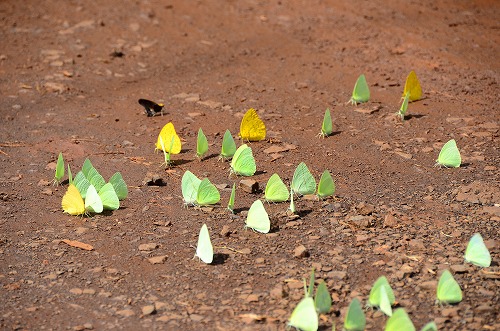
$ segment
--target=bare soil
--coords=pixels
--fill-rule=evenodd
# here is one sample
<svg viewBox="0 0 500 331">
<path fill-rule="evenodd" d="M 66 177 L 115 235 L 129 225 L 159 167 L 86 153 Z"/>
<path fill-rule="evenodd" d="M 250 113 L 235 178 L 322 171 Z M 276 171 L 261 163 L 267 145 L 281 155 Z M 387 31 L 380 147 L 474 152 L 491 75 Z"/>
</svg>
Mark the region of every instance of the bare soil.
<svg viewBox="0 0 500 331">
<path fill-rule="evenodd" d="M 499 330 L 499 226 L 500 216 L 499 167 L 499 3 L 495 1 L 201 1 L 46 1 L 0 1 L 1 32 L 0 71 L 0 327 L 4 330 L 81 330 L 85 329 L 164 330 L 284 330 L 290 314 L 303 295 L 302 281 L 314 266 L 318 278 L 326 281 L 334 302 L 330 313 L 320 317 L 321 330 L 340 329 L 350 300 L 358 296 L 365 304 L 372 284 L 380 275 L 386 275 L 395 291 L 398 306 L 406 308 L 417 328 L 434 319 L 441 330 Z M 57 153 L 62 152 L 75 174 L 87 157 L 106 178 L 120 170 L 131 191 L 119 210 L 90 217 L 64 215 L 60 207 L 67 185 L 51 186 Z M 244 229 L 245 213 L 254 200 L 262 197 L 266 181 L 276 171 L 288 185 L 297 164 L 304 160 L 317 179 L 326 168 L 331 172 L 338 187 L 334 197 L 321 202 L 302 198 L 296 201 L 299 219 L 286 217 L 287 204 L 265 204 L 272 222 L 272 232 L 266 235 Z M 217 161 L 223 133 L 228 128 L 236 137 L 243 112 L 255 107 L 268 128 L 267 140 L 250 144 L 258 163 L 255 178 L 262 191 L 251 194 L 237 189 L 235 216 L 225 209 L 232 185 L 242 179 L 229 176 L 229 164 Z M 221 203 L 213 209 L 183 208 L 180 179 L 186 169 L 221 186 Z M 153 152 L 159 129 L 172 120 L 183 142 L 183 153 L 172 156 L 174 167 L 163 169 L 163 155 Z M 439 273 L 449 268 L 463 289 L 464 301 L 454 306 L 435 305 L 435 292 Z M 476 231 L 482 234 L 493 258 L 492 267 L 483 269 L 464 263 L 463 256 L 468 240 Z M 424 99 L 410 104 L 406 122 L 396 118 L 406 75 L 415 69 L 423 87 Z M 193 258 L 198 232 L 202 224 L 207 223 L 217 255 L 212 266 Z M 433 166 L 442 144 L 455 138 L 463 158 L 461 168 L 447 169 Z M 345 104 L 360 73 L 365 73 L 373 96 L 368 103 L 356 106 Z M 164 116 L 147 117 L 137 101 L 140 97 L 166 103 Z M 201 126 L 210 141 L 210 156 L 200 162 L 195 156 L 197 131 Z M 325 139 L 317 138 L 326 107 L 332 110 L 335 134 Z M 366 310 L 368 330 L 382 330 L 387 319 L 379 311 Z M 143 185 L 147 173 L 155 173 L 164 180 L 165 186 Z M 64 238 L 93 245 L 91 252 L 64 244 Z M 307 256 L 294 256 L 294 250 L 303 244 Z M 269 147 L 285 147 L 283 151 L 269 153 Z M 149 251 L 138 246 L 150 243 Z"/>
</svg>

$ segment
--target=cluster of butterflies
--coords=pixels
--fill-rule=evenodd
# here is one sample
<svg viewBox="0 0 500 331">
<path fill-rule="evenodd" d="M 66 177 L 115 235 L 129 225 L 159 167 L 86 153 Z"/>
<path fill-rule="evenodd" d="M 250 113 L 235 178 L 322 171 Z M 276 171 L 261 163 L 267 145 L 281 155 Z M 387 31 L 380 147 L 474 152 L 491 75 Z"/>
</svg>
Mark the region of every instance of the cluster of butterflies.
<svg viewBox="0 0 500 331">
<path fill-rule="evenodd" d="M 67 168 L 69 185 L 67 190 L 62 199 L 61 204 L 63 211 L 71 215 L 80 215 L 94 213 L 100 213 L 104 210 L 115 210 L 119 208 L 121 200 L 125 199 L 128 195 L 128 188 L 121 174 L 117 172 L 111 177 L 107 183 L 97 170 L 93 166 L 89 159 L 86 159 L 81 169 L 73 179 L 69 162 Z M 64 176 L 65 168 L 62 153 L 59 153 L 54 180 L 54 184 L 59 184 Z"/>
<path fill-rule="evenodd" d="M 403 308 L 398 308 L 393 311 L 392 307 L 396 302 L 394 292 L 385 276 L 381 276 L 374 283 L 370 292 L 367 306 L 377 308 L 390 318 L 386 321 L 385 331 L 412 331 L 416 330 L 409 316 Z M 331 305 L 331 298 L 326 288 L 318 286 L 315 299 L 312 298 L 312 291 L 310 287 L 305 297 L 300 301 L 291 314 L 288 325 L 303 331 L 316 331 L 318 327 L 318 314 L 329 312 Z M 438 304 L 454 304 L 462 301 L 462 290 L 450 271 L 446 269 L 442 273 L 438 282 L 436 294 Z M 489 267 L 491 263 L 491 256 L 480 234 L 476 233 L 471 238 L 467 246 L 464 257 L 465 261 L 481 267 Z M 344 330 L 351 331 L 364 331 L 366 326 L 366 318 L 358 298 L 354 298 L 349 307 L 344 322 Z M 420 331 L 438 331 L 435 322 L 429 322 Z M 314 270 L 312 271 L 310 284 L 314 284 Z"/>
</svg>

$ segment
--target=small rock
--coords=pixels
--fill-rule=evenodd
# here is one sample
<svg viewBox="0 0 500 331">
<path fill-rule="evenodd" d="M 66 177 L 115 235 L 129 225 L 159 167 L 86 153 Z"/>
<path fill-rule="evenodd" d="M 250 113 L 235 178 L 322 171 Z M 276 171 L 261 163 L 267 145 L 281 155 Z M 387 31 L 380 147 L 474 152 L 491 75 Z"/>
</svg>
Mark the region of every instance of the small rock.
<svg viewBox="0 0 500 331">
<path fill-rule="evenodd" d="M 272 298 L 278 300 L 279 300 L 285 297 L 286 295 L 282 285 L 281 284 L 277 284 L 270 292 L 271 299 Z"/>
<path fill-rule="evenodd" d="M 138 249 L 141 251 L 151 251 L 157 248 L 158 246 L 158 244 L 156 243 L 146 243 L 148 244 L 143 244 L 139 245 Z"/>
<path fill-rule="evenodd" d="M 53 193 L 52 189 L 48 188 L 45 188 L 41 193 L 45 195 L 49 195 L 49 196 L 53 194 Z"/>
<path fill-rule="evenodd" d="M 301 245 L 299 246 L 297 246 L 294 250 L 294 257 L 298 258 L 302 258 L 310 256 L 309 255 L 309 253 L 305 246 Z"/>
<path fill-rule="evenodd" d="M 435 290 L 437 287 L 438 282 L 436 281 L 426 281 L 424 282 L 423 282 L 419 285 L 422 289 L 429 290 Z"/>
<path fill-rule="evenodd" d="M 458 316 L 458 310 L 460 309 L 453 307 L 448 307 L 450 308 L 445 308 L 441 311 L 441 315 L 443 316 L 452 318 Z"/>
<path fill-rule="evenodd" d="M 258 302 L 259 300 L 259 296 L 255 294 L 251 294 L 247 297 L 246 301 L 249 302 Z"/>
<path fill-rule="evenodd" d="M 161 256 L 157 256 L 149 258 L 148 257 L 148 262 L 150 262 L 152 264 L 163 264 L 167 258 L 167 255 L 163 255 Z"/>
<path fill-rule="evenodd" d="M 259 185 L 257 181 L 250 179 L 244 179 L 239 182 L 239 187 L 244 191 L 248 193 L 256 193 L 259 189 Z"/>
<path fill-rule="evenodd" d="M 220 235 L 223 237 L 229 237 L 231 233 L 229 226 L 225 225 L 223 225 L 223 227 L 221 231 L 220 230 Z"/>
<path fill-rule="evenodd" d="M 371 215 L 375 210 L 375 209 L 374 205 L 368 204 L 364 202 L 360 202 L 356 207 L 357 213 L 364 216 Z"/>
<path fill-rule="evenodd" d="M 373 216 L 369 216 L 355 215 L 357 216 L 352 216 L 348 218 L 348 222 L 352 223 L 358 228 L 365 229 L 363 228 L 368 228 L 372 227 L 374 219 Z"/>
<path fill-rule="evenodd" d="M 396 217 L 391 214 L 387 214 L 384 219 L 384 224 L 383 222 L 384 227 L 395 227 L 398 225 L 399 221 Z"/>
<path fill-rule="evenodd" d="M 70 293 L 78 295 L 81 295 L 83 293 L 82 289 L 78 288 L 72 288 L 71 290 L 70 288 Z"/>
<path fill-rule="evenodd" d="M 154 305 L 147 305 L 142 307 L 142 315 L 145 316 L 153 314 L 156 310 Z"/>
<path fill-rule="evenodd" d="M 116 314 L 124 317 L 130 317 L 135 315 L 134 311 L 130 309 L 123 309 L 125 310 L 120 310 L 116 312 Z"/>
<path fill-rule="evenodd" d="M 450 270 L 451 270 L 455 273 L 463 273 L 467 272 L 468 268 L 468 266 L 463 264 L 459 264 L 461 265 L 452 265 L 450 266 Z"/>
<path fill-rule="evenodd" d="M 214 101 L 208 100 L 204 101 L 199 101 L 196 103 L 205 106 L 206 106 L 211 109 L 216 109 L 222 107 L 222 104 L 223 103 Z"/>
<path fill-rule="evenodd" d="M 47 180 L 43 179 L 40 179 L 38 183 L 37 182 L 37 186 L 46 186 L 50 185 L 51 182 Z M 52 170 L 56 169 L 54 168 L 55 169 L 50 169 Z"/>
<path fill-rule="evenodd" d="M 155 173 L 149 172 L 148 172 L 144 178 L 142 182 L 143 185 L 152 186 L 165 186 L 166 184 L 167 183 L 163 181 L 162 177 Z"/>
</svg>

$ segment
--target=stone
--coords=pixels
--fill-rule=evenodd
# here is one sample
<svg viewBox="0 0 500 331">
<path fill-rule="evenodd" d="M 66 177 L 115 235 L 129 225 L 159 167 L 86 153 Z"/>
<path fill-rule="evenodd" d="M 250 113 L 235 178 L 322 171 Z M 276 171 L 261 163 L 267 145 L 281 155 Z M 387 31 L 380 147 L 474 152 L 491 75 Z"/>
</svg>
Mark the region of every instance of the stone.
<svg viewBox="0 0 500 331">
<path fill-rule="evenodd" d="M 294 250 L 294 257 L 299 258 L 309 257 L 309 253 L 305 246 L 301 245 L 298 245 Z"/>
<path fill-rule="evenodd" d="M 140 244 L 138 248 L 141 251 L 151 251 L 157 248 L 158 246 L 158 244 L 156 243 L 147 243 L 145 244 Z"/>
<path fill-rule="evenodd" d="M 244 179 L 239 182 L 239 188 L 248 193 L 255 193 L 259 190 L 259 186 L 258 182 L 252 179 Z"/>
<path fill-rule="evenodd" d="M 167 255 L 163 255 L 161 256 L 157 256 L 149 258 L 148 257 L 148 262 L 149 262 L 154 265 L 155 264 L 163 264 L 167 258 Z"/>
</svg>

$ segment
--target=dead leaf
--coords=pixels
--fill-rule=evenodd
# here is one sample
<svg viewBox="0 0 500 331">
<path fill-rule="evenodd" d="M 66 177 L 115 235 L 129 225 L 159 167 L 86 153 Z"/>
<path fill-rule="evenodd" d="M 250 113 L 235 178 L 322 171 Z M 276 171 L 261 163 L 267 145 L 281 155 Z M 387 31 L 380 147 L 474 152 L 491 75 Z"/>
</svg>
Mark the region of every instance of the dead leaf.
<svg viewBox="0 0 500 331">
<path fill-rule="evenodd" d="M 68 240 L 70 239 L 65 239 L 61 241 L 73 247 L 79 248 L 81 249 L 90 251 L 94 249 L 93 246 L 78 241 Z"/>
</svg>

